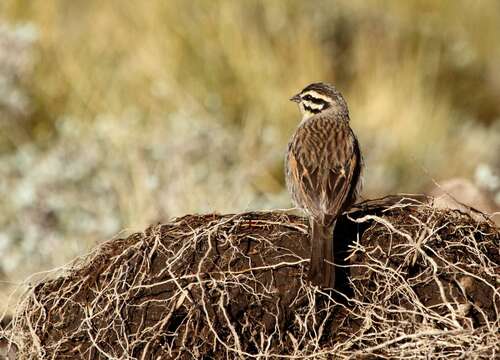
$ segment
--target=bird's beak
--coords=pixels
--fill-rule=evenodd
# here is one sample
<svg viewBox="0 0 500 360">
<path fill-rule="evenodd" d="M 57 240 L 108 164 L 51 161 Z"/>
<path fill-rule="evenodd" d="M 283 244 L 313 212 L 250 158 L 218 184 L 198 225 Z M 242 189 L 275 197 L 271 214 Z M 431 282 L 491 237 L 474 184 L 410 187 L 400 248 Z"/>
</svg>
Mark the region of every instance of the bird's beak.
<svg viewBox="0 0 500 360">
<path fill-rule="evenodd" d="M 297 95 L 295 95 L 288 100 L 299 103 L 301 100 L 301 98 L 298 93 Z"/>
</svg>

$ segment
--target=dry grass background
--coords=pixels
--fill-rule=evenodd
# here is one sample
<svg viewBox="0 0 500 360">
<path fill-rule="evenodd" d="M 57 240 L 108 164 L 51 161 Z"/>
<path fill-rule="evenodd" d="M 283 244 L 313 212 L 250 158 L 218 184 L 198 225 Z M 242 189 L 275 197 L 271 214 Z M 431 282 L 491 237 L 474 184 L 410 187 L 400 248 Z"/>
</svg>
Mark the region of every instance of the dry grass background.
<svg viewBox="0 0 500 360">
<path fill-rule="evenodd" d="M 4 0 L 0 3 L 0 251 L 0 311 L 8 307 L 7 295 L 27 274 L 61 265 L 123 229 L 140 230 L 148 224 L 187 213 L 232 212 L 253 209 L 288 207 L 290 202 L 283 185 L 282 157 L 287 141 L 298 120 L 297 109 L 286 99 L 310 81 L 323 80 L 335 83 L 348 98 L 354 126 L 366 156 L 365 197 L 395 192 L 418 192 L 443 179 L 460 176 L 474 178 L 494 194 L 499 193 L 500 109 L 500 49 L 497 36 L 500 31 L 500 5 L 495 1 L 232 1 L 162 1 L 132 2 L 88 0 L 84 2 Z"/>
</svg>

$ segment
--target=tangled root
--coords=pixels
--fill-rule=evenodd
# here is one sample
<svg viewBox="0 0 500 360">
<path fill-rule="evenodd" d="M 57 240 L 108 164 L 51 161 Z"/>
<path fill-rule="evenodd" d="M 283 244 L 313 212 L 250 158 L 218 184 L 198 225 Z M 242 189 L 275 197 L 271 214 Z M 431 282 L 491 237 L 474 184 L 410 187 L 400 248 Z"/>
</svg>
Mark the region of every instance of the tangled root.
<svg viewBox="0 0 500 360">
<path fill-rule="evenodd" d="M 307 280 L 309 241 L 305 219 L 280 212 L 254 212 L 232 215 L 189 215 L 163 225 L 157 225 L 123 239 L 108 241 L 61 273 L 53 275 L 27 291 L 6 334 L 21 359 L 66 358 L 106 359 L 273 358 L 434 358 L 491 358 L 499 355 L 500 263 L 500 231 L 487 221 L 479 222 L 457 211 L 436 209 L 426 202 L 401 198 L 387 198 L 363 203 L 338 220 L 334 237 L 337 250 L 337 291 L 328 291 L 311 286 Z"/>
</svg>

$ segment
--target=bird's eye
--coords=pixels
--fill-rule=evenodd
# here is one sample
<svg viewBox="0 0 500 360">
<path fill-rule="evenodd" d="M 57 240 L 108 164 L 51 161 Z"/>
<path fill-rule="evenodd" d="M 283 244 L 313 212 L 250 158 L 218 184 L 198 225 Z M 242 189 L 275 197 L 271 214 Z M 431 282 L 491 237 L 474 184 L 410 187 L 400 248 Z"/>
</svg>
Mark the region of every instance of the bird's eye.
<svg viewBox="0 0 500 360">
<path fill-rule="evenodd" d="M 304 100 L 311 101 L 312 100 L 312 96 L 311 95 L 307 95 L 303 97 Z"/>
</svg>

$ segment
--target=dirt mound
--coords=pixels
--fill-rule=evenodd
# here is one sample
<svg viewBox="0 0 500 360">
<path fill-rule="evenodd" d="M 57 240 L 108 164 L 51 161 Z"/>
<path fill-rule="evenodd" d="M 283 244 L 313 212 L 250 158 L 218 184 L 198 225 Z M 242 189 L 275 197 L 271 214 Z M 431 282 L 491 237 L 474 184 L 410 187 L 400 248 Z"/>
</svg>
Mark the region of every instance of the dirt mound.
<svg viewBox="0 0 500 360">
<path fill-rule="evenodd" d="M 309 250 L 306 221 L 302 218 L 278 212 L 255 212 L 232 215 L 185 216 L 167 224 L 154 226 L 127 238 L 106 242 L 64 272 L 43 281 L 28 291 L 9 329 L 9 338 L 19 349 L 18 358 L 152 359 L 189 358 L 325 358 L 418 357 L 445 358 L 463 356 L 470 358 L 490 357 L 499 353 L 500 271 L 500 232 L 492 223 L 475 221 L 458 211 L 440 210 L 417 200 L 392 197 L 363 203 L 339 220 L 335 235 L 337 243 L 342 243 L 337 260 L 338 291 L 324 291 L 309 285 L 306 280 Z"/>
</svg>

